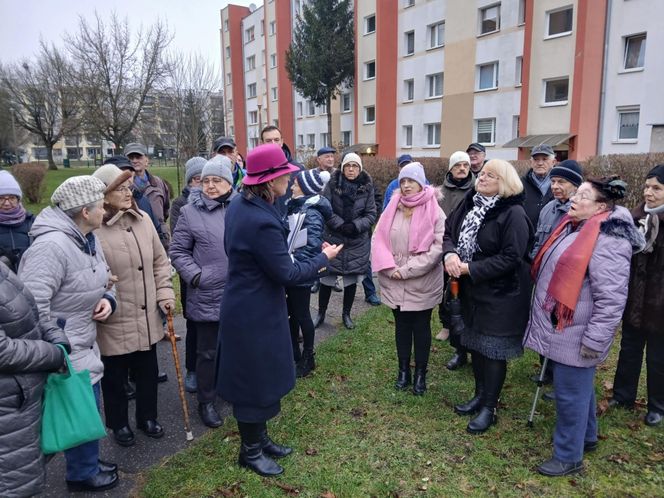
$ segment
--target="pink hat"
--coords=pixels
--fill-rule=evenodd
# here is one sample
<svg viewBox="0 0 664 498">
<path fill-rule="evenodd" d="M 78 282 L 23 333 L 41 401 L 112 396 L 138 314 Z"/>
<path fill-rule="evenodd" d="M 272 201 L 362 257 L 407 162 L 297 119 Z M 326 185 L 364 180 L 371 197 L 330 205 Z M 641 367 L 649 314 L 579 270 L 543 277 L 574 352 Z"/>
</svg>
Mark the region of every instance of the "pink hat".
<svg viewBox="0 0 664 498">
<path fill-rule="evenodd" d="M 264 144 L 256 147 L 249 152 L 246 159 L 246 167 L 247 173 L 242 181 L 244 185 L 255 185 L 267 182 L 283 175 L 301 171 L 299 167 L 290 163 L 289 162 L 280 146 L 275 144 Z"/>
</svg>

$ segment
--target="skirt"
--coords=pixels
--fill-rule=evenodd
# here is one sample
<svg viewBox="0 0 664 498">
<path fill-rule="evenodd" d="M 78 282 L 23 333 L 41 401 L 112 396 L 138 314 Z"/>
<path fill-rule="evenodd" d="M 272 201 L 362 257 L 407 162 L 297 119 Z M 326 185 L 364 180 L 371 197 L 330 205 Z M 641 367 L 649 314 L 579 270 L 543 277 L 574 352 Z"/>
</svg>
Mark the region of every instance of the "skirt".
<svg viewBox="0 0 664 498">
<path fill-rule="evenodd" d="M 360 283 L 364 279 L 364 275 L 341 275 L 342 284 L 343 288 Z M 338 277 L 337 275 L 325 275 L 320 280 L 321 284 L 331 287 L 334 287 Z"/>
<path fill-rule="evenodd" d="M 460 336 L 462 345 L 469 350 L 477 352 L 490 359 L 497 360 L 508 360 L 522 356 L 523 352 L 522 340 L 522 336 L 492 336 L 477 333 L 469 328 L 467 328 Z"/>
<path fill-rule="evenodd" d="M 266 422 L 276 416 L 280 413 L 280 400 L 274 404 L 266 407 L 233 405 L 233 415 L 237 421 L 249 423 L 259 423 Z"/>
</svg>

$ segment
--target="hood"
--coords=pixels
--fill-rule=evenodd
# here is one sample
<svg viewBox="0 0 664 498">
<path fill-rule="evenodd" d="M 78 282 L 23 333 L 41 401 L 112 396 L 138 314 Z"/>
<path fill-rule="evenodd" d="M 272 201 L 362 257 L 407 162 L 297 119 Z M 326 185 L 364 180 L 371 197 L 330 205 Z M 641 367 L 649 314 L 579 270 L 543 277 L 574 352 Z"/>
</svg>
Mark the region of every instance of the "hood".
<svg viewBox="0 0 664 498">
<path fill-rule="evenodd" d="M 30 235 L 33 241 L 43 235 L 53 232 L 60 232 L 64 233 L 83 249 L 87 246 L 88 242 L 86 238 L 81 232 L 73 220 L 69 217 L 59 208 L 49 206 L 42 210 L 35 220 L 30 231 Z"/>
<path fill-rule="evenodd" d="M 600 232 L 609 236 L 616 238 L 621 238 L 627 240 L 632 245 L 632 249 L 634 253 L 641 251 L 645 247 L 646 243 L 644 235 L 638 229 L 634 223 L 631 213 L 625 208 L 621 206 L 616 206 L 606 220 L 600 225 Z"/>
</svg>

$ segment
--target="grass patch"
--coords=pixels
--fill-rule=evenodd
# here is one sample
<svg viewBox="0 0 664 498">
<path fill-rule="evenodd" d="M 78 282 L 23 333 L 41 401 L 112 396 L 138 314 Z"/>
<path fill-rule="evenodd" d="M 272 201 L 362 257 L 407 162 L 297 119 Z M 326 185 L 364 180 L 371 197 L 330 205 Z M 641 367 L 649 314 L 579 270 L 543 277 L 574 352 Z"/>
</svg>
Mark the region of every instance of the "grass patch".
<svg viewBox="0 0 664 498">
<path fill-rule="evenodd" d="M 355 332 L 343 331 L 318 347 L 316 374 L 298 382 L 297 388 L 284 399 L 282 414 L 268 425 L 274 440 L 292 445 L 297 451 L 282 461 L 286 474 L 275 479 L 265 479 L 236 466 L 239 437 L 234 419 L 229 420 L 218 430 L 209 432 L 185 451 L 168 458 L 147 473 L 140 495 L 150 497 L 249 496 L 253 497 L 290 496 L 318 497 L 375 496 L 451 496 L 474 495 L 527 496 L 661 496 L 664 483 L 664 430 L 645 427 L 637 413 L 619 410 L 600 417 L 600 448 L 585 459 L 586 471 L 582 475 L 553 479 L 537 475 L 533 468 L 552 455 L 551 439 L 554 423 L 554 406 L 542 400 L 533 430 L 524 425 L 535 386 L 528 379 L 538 367 L 537 355 L 530 353 L 510 364 L 497 425 L 483 436 L 472 436 L 464 432 L 468 419 L 454 414 L 451 406 L 472 396 L 472 373 L 469 367 L 449 373 L 444 366 L 452 352 L 447 344 L 434 344 L 428 375 L 428 392 L 422 397 L 393 390 L 396 366 L 393 326 L 390 310 L 382 306 L 357 319 Z M 598 398 L 604 398 L 615 368 L 615 346 L 611 360 L 598 371 Z"/>
</svg>

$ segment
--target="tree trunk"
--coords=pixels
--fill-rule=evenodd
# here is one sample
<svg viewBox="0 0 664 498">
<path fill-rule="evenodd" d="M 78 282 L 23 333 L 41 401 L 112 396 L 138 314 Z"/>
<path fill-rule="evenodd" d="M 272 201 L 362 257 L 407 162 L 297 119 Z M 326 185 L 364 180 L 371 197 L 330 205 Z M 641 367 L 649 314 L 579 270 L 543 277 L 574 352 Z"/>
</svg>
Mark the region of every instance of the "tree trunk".
<svg viewBox="0 0 664 498">
<path fill-rule="evenodd" d="M 51 170 L 58 170 L 57 166 L 54 161 L 53 156 L 53 144 L 46 144 L 47 153 L 48 165 L 48 169 Z"/>
<path fill-rule="evenodd" d="M 328 92 L 326 106 L 327 104 L 327 116 L 328 138 L 328 146 L 332 146 L 332 121 L 331 102 L 331 98 L 332 94 Z"/>
</svg>

